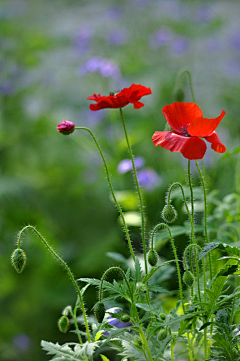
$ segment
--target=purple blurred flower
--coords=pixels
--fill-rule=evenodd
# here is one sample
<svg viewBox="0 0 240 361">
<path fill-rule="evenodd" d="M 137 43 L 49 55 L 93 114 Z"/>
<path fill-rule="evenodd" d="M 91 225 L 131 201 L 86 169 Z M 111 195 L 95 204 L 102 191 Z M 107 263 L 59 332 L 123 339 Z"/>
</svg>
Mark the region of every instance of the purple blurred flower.
<svg viewBox="0 0 240 361">
<path fill-rule="evenodd" d="M 106 39 L 109 44 L 114 45 L 121 45 L 125 43 L 126 43 L 127 39 L 127 32 L 125 30 L 121 29 L 114 29 L 108 34 Z"/>
<path fill-rule="evenodd" d="M 131 322 L 125 323 L 124 323 L 120 320 L 116 318 L 114 318 L 111 316 L 106 320 L 108 320 L 108 324 L 118 328 L 122 328 L 124 327 L 131 326 L 132 324 Z M 121 312 L 117 309 L 113 312 L 117 313 Z"/>
<path fill-rule="evenodd" d="M 195 14 L 195 18 L 198 22 L 202 23 L 206 23 L 210 21 L 213 17 L 213 9 L 210 7 L 206 5 L 201 5 L 197 10 Z"/>
<path fill-rule="evenodd" d="M 13 345 L 19 349 L 23 351 L 25 351 L 29 348 L 30 344 L 30 339 L 27 335 L 23 333 L 19 333 L 14 336 L 12 342 L 13 340 Z"/>
<path fill-rule="evenodd" d="M 84 54 L 89 50 L 91 39 L 93 32 L 94 31 L 85 28 L 81 28 L 76 32 L 75 37 L 75 45 L 77 49 L 78 50 L 79 50 L 81 54 Z"/>
<path fill-rule="evenodd" d="M 6 95 L 11 94 L 13 91 L 13 85 L 8 82 L 3 82 L 5 83 L 0 84 L 0 93 Z"/>
<path fill-rule="evenodd" d="M 233 78 L 239 78 L 240 76 L 240 64 L 238 60 L 234 59 L 233 59 L 229 61 L 227 61 L 224 65 L 224 70 L 227 75 Z"/>
<path fill-rule="evenodd" d="M 208 38 L 205 45 L 206 50 L 212 53 L 220 51 L 220 46 L 219 39 L 214 37 L 210 38 Z"/>
<path fill-rule="evenodd" d="M 120 71 L 119 66 L 113 61 L 114 60 L 97 57 L 92 57 L 88 59 L 87 59 L 82 65 L 79 70 L 80 74 L 84 75 L 89 72 L 96 72 L 100 73 L 103 77 L 107 77 L 118 78 L 120 75 Z"/>
<path fill-rule="evenodd" d="M 132 163 L 131 159 L 124 159 L 118 164 L 117 169 L 118 173 L 120 174 L 124 174 L 132 170 Z M 143 165 L 144 167 L 145 162 L 144 158 L 140 157 L 136 157 L 135 159 L 134 157 L 134 162 L 136 169 L 141 168 Z"/>
<path fill-rule="evenodd" d="M 237 31 L 232 35 L 230 40 L 230 44 L 232 48 L 238 51 L 240 51 L 240 30 Z"/>
<path fill-rule="evenodd" d="M 122 16 L 123 12 L 122 8 L 121 8 L 118 6 L 110 6 L 107 10 L 107 12 L 110 18 L 113 20 L 113 19 L 116 20 L 120 18 Z"/>
<path fill-rule="evenodd" d="M 144 7 L 151 1 L 149 0 L 129 0 L 136 6 L 140 7 Z"/>
<path fill-rule="evenodd" d="M 84 114 L 83 120 L 85 118 L 87 125 L 93 125 L 98 123 L 102 120 L 104 116 L 104 112 L 98 111 L 94 112 L 87 108 Z"/>
<path fill-rule="evenodd" d="M 171 44 L 171 51 L 176 54 L 179 55 L 181 55 L 188 51 L 190 46 L 187 38 L 182 36 L 178 36 L 174 38 Z"/>
<path fill-rule="evenodd" d="M 151 191 L 157 187 L 162 183 L 161 177 L 157 174 L 155 170 L 148 168 L 146 168 L 139 171 L 138 172 L 138 178 L 140 186 L 141 186 L 148 191 Z"/>
<path fill-rule="evenodd" d="M 172 38 L 172 33 L 170 29 L 166 28 L 162 28 L 154 33 L 150 38 L 150 45 L 152 48 L 156 48 L 160 46 L 162 46 L 169 42 Z"/>
</svg>

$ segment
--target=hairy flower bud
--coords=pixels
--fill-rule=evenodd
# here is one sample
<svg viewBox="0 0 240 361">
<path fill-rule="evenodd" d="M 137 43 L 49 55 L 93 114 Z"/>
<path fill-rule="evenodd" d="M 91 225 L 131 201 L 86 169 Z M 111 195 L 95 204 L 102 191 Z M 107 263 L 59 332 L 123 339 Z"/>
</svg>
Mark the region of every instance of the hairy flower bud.
<svg viewBox="0 0 240 361">
<path fill-rule="evenodd" d="M 158 334 L 158 341 L 163 341 L 167 336 L 167 330 L 168 329 L 164 328 L 160 330 Z"/>
<path fill-rule="evenodd" d="M 150 250 L 148 253 L 148 262 L 152 267 L 156 266 L 158 259 L 158 253 L 155 251 L 157 250 L 151 249 Z"/>
<path fill-rule="evenodd" d="M 26 260 L 27 260 L 25 252 L 22 249 L 18 248 L 14 250 L 11 256 L 11 262 L 13 266 L 18 273 L 21 273 L 24 269 L 26 265 Z"/>
<path fill-rule="evenodd" d="M 175 89 L 173 93 L 174 101 L 177 102 L 183 102 L 184 100 L 184 92 L 182 88 L 178 87 L 176 88 Z"/>
<path fill-rule="evenodd" d="M 121 321 L 125 323 L 128 323 L 130 320 L 130 316 L 126 314 L 125 314 L 121 317 Z"/>
<path fill-rule="evenodd" d="M 55 128 L 58 129 L 62 134 L 67 135 L 71 134 L 75 129 L 75 124 L 73 122 L 66 120 L 67 121 L 63 121 Z"/>
<path fill-rule="evenodd" d="M 63 333 L 66 333 L 68 329 L 69 325 L 69 320 L 67 316 L 65 315 L 63 315 L 58 321 L 58 326 L 59 330 Z"/>
<path fill-rule="evenodd" d="M 167 223 L 171 223 L 175 221 L 177 217 L 177 212 L 175 208 L 170 204 L 166 204 L 168 205 L 165 205 L 162 212 L 162 216 L 165 222 Z"/>
<path fill-rule="evenodd" d="M 161 321 L 162 319 L 163 321 L 167 319 L 166 318 L 165 314 L 161 313 L 160 314 Z"/>
<path fill-rule="evenodd" d="M 183 282 L 187 285 L 185 286 L 191 287 L 193 285 L 194 281 L 195 281 L 194 276 L 189 270 L 186 270 L 184 273 L 183 278 Z"/>
<path fill-rule="evenodd" d="M 142 293 L 146 293 L 147 291 L 147 285 L 141 282 L 138 282 L 136 286 L 137 286 L 138 291 Z"/>
<path fill-rule="evenodd" d="M 94 310 L 95 314 L 96 317 L 98 322 L 101 323 L 102 323 L 103 320 L 105 315 L 106 309 L 103 302 L 98 302 L 96 305 Z"/>
</svg>

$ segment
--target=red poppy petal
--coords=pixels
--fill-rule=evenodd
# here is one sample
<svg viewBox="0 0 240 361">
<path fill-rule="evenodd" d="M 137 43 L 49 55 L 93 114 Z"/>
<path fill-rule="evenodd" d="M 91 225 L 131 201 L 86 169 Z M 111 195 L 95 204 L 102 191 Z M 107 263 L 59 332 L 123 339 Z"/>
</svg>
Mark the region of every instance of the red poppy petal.
<svg viewBox="0 0 240 361">
<path fill-rule="evenodd" d="M 92 100 L 99 101 L 97 100 L 104 97 L 99 94 L 98 95 L 96 94 L 93 95 L 88 97 L 87 99 L 90 100 Z"/>
<path fill-rule="evenodd" d="M 208 119 L 206 118 L 194 119 L 188 127 L 187 130 L 188 132 L 191 136 L 204 137 L 211 135 L 215 130 L 221 121 L 225 114 L 225 111 L 222 111 L 220 116 L 216 117 L 218 118 Z"/>
<path fill-rule="evenodd" d="M 168 150 L 172 152 L 181 152 L 184 157 L 188 159 L 199 159 L 203 158 L 207 148 L 204 141 L 196 137 L 185 137 L 170 131 L 166 131 L 162 132 L 155 132 L 152 137 L 153 143 L 157 146 L 159 145 Z"/>
<path fill-rule="evenodd" d="M 224 153 L 226 150 L 226 148 L 222 143 L 216 132 L 215 131 L 209 136 L 205 137 L 206 141 L 207 141 L 213 144 L 211 144 L 211 148 L 217 152 L 222 153 Z"/>
<path fill-rule="evenodd" d="M 133 100 L 131 102 L 138 100 L 143 96 L 148 95 L 152 93 L 151 89 L 139 84 L 140 85 L 132 84 L 129 88 L 125 88 L 118 94 L 123 94 L 127 97 L 126 98 Z"/>
<path fill-rule="evenodd" d="M 142 102 L 136 101 L 132 104 L 134 104 L 134 109 L 139 109 L 145 106 L 144 105 Z"/>
<path fill-rule="evenodd" d="M 185 103 L 177 102 L 170 105 L 165 106 L 162 110 L 165 117 L 169 124 L 172 128 L 180 133 L 181 133 L 183 129 L 187 127 L 195 118 L 202 118 L 203 116 L 201 109 L 194 103 Z"/>
</svg>

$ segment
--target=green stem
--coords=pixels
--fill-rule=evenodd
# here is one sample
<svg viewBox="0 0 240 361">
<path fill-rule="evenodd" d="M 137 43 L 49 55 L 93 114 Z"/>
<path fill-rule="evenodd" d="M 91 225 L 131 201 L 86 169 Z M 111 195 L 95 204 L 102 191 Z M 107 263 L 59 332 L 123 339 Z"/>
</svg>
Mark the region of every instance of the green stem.
<svg viewBox="0 0 240 361">
<path fill-rule="evenodd" d="M 85 127 L 76 127 L 75 129 L 85 130 L 90 133 L 97 147 L 103 161 L 107 178 L 108 182 L 111 192 L 112 196 L 120 214 L 122 220 L 126 235 L 130 251 L 132 257 L 135 262 L 135 257 L 131 243 L 130 237 L 126 222 L 120 205 L 117 200 L 112 186 L 108 169 L 105 158 L 99 145 L 94 135 L 91 131 L 91 130 Z"/>
<path fill-rule="evenodd" d="M 170 228 L 167 224 L 163 223 L 158 223 L 154 228 L 152 234 L 152 240 L 156 231 L 158 227 L 166 227 L 169 233 L 169 235 L 173 251 L 176 262 L 178 277 L 178 281 L 179 285 L 180 295 L 182 306 L 182 307 L 185 314 L 185 308 L 183 298 L 182 283 L 181 279 L 181 275 L 178 258 L 177 255 L 176 249 L 172 236 Z"/>
<path fill-rule="evenodd" d="M 71 308 L 70 312 L 74 322 L 75 328 L 78 331 L 79 331 L 78 324 L 76 319 L 76 315 L 78 307 L 78 301 L 80 300 L 77 300 L 74 310 L 73 312 Z M 82 341 L 82 339 L 80 334 L 79 332 L 77 334 L 79 341 L 80 344 L 84 343 Z"/>
<path fill-rule="evenodd" d="M 141 192 L 137 176 L 136 169 L 134 161 L 133 153 L 131 147 L 128 136 L 127 132 L 124 118 L 122 109 L 120 106 L 120 113 L 124 131 L 127 144 L 130 158 L 131 158 L 133 170 L 134 177 L 137 190 L 139 199 L 141 216 L 142 230 L 142 239 L 144 256 L 145 266 L 145 271 L 146 275 L 148 273 L 147 258 L 146 246 L 145 237 L 145 223 L 143 205 L 143 201 Z"/>
<path fill-rule="evenodd" d="M 191 73 L 186 69 L 182 70 L 181 70 L 178 76 L 178 83 L 181 83 L 182 81 L 182 79 L 181 79 L 184 75 L 185 73 L 188 76 L 189 84 L 192 97 L 194 103 L 196 103 L 196 98 L 193 85 Z"/>
<path fill-rule="evenodd" d="M 153 361 L 153 360 L 148 344 L 143 331 L 141 327 L 140 326 L 139 330 L 141 337 L 142 342 L 144 345 L 148 355 L 149 358 L 150 359 L 146 361 Z"/>
<path fill-rule="evenodd" d="M 206 189 L 205 182 L 200 168 L 198 164 L 197 160 L 195 160 L 196 165 L 198 170 L 202 185 L 204 198 L 204 235 L 205 233 L 206 242 L 209 243 L 210 241 L 208 234 L 207 223 L 207 204 Z M 213 276 L 212 271 L 211 256 L 209 252 L 209 262 L 210 276 L 211 280 Z"/>
<path fill-rule="evenodd" d="M 114 266 L 112 267 L 111 267 L 105 271 L 101 279 L 99 294 L 99 301 L 101 302 L 103 294 L 103 284 L 105 277 L 106 279 L 107 274 L 114 270 L 118 270 L 116 271 L 120 272 L 128 287 L 131 299 L 131 302 L 133 302 L 133 296 L 131 288 L 124 272 L 120 267 Z"/>
<path fill-rule="evenodd" d="M 19 233 L 18 238 L 18 248 L 20 248 L 21 241 L 21 237 L 24 231 L 30 229 L 36 234 L 47 248 L 48 250 L 52 255 L 54 257 L 57 259 L 66 271 L 76 290 L 78 294 L 83 315 L 84 318 L 87 335 L 88 342 L 91 342 L 90 335 L 89 327 L 88 324 L 87 317 L 84 305 L 83 300 L 80 289 L 74 277 L 72 272 L 65 262 L 63 260 L 53 249 L 48 243 L 42 235 L 38 231 L 34 226 L 28 225 L 23 228 Z"/>
</svg>

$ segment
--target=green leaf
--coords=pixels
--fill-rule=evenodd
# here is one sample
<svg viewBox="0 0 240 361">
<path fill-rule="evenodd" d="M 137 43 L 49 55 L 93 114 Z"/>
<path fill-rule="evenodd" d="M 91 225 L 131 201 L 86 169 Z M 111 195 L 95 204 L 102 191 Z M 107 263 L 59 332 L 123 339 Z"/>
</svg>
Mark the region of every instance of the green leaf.
<svg viewBox="0 0 240 361">
<path fill-rule="evenodd" d="M 107 357 L 101 354 L 100 355 L 103 361 L 110 361 Z"/>
<path fill-rule="evenodd" d="M 158 286 L 150 285 L 149 287 L 149 291 L 157 293 L 161 293 L 170 294 L 170 292 L 163 288 Z"/>
<path fill-rule="evenodd" d="M 141 265 L 139 260 L 136 256 L 135 259 L 135 283 L 142 281 L 142 274 Z"/>
<path fill-rule="evenodd" d="M 99 331 L 98 331 L 95 337 L 94 341 L 98 341 L 102 335 L 102 333 L 105 331 L 101 330 Z"/>
<path fill-rule="evenodd" d="M 144 277 L 142 282 L 145 283 L 149 280 L 158 269 L 170 263 L 175 262 L 176 262 L 175 260 L 171 260 L 171 261 L 164 262 L 163 264 L 158 266 L 151 269 L 149 273 L 144 276 L 146 277 Z M 179 262 L 181 262 L 180 259 Z"/>
<path fill-rule="evenodd" d="M 232 246 L 228 244 L 217 242 L 212 242 L 208 244 L 204 247 L 199 256 L 199 260 L 200 260 L 205 256 L 211 251 L 215 249 L 219 249 L 233 254 L 237 256 L 240 256 L 240 249 L 239 249 L 236 247 Z"/>
</svg>

